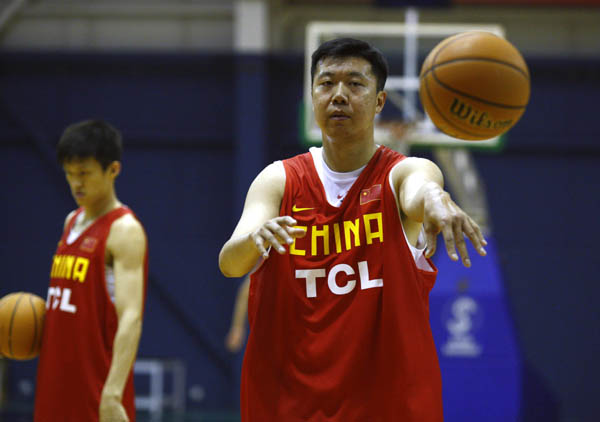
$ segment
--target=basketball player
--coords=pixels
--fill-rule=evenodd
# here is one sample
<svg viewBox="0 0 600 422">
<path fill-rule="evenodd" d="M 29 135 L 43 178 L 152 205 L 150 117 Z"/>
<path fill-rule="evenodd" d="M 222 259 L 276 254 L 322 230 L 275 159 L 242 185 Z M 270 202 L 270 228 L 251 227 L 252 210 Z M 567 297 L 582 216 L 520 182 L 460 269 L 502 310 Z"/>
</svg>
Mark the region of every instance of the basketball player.
<svg viewBox="0 0 600 422">
<path fill-rule="evenodd" d="M 96 421 L 105 422 L 135 421 L 135 415 L 132 367 L 137 351 L 142 325 L 147 268 L 147 243 L 144 229 L 131 210 L 117 199 L 114 185 L 121 168 L 121 135 L 114 127 L 102 121 L 95 120 L 80 122 L 67 127 L 58 144 L 57 155 L 78 208 L 66 217 L 63 233 L 53 260 L 37 378 L 34 417 L 35 422 L 59 421 L 64 422 Z"/>
<path fill-rule="evenodd" d="M 483 256 L 486 243 L 477 224 L 453 202 L 443 187 L 443 176 L 436 165 L 425 159 L 405 157 L 374 142 L 374 117 L 383 109 L 387 95 L 383 90 L 387 75 L 387 63 L 381 53 L 363 40 L 338 39 L 322 44 L 312 55 L 312 98 L 314 114 L 323 134 L 323 146 L 292 158 L 269 165 L 257 176 L 249 189 L 242 215 L 233 233 L 220 252 L 219 265 L 225 276 L 238 277 L 252 270 L 248 309 L 250 331 L 242 369 L 241 408 L 243 422 L 397 422 L 438 422 L 443 420 L 440 370 L 429 322 L 428 296 L 438 272 L 429 258 L 435 252 L 437 234 L 441 232 L 450 258 L 471 266 L 464 238 L 465 234 Z"/>
</svg>

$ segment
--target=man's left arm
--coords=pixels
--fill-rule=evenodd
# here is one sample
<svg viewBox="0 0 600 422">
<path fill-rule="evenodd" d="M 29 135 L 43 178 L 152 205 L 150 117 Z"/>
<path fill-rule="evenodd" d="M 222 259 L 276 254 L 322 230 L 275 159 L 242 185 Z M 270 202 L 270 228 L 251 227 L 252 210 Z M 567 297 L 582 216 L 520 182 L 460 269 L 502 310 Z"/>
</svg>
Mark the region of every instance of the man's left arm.
<svg viewBox="0 0 600 422">
<path fill-rule="evenodd" d="M 243 345 L 246 332 L 246 323 L 248 308 L 249 291 L 250 281 L 250 277 L 248 274 L 238 289 L 235 302 L 234 311 L 229 331 L 226 338 L 226 345 L 229 351 L 236 352 L 240 350 Z"/>
<path fill-rule="evenodd" d="M 435 252 L 437 235 L 441 232 L 443 236 L 447 252 L 451 259 L 455 261 L 459 259 L 456 248 L 462 259 L 463 264 L 469 268 L 471 264 L 465 242 L 465 236 L 471 241 L 478 253 L 483 256 L 487 253 L 483 247 L 487 244 L 478 225 L 452 200 L 450 196 L 443 188 L 443 175 L 437 166 L 433 162 L 421 158 L 411 157 L 403 160 L 393 170 L 392 179 L 398 198 L 399 206 L 404 216 L 413 222 L 422 223 L 427 240 L 426 256 L 431 257 Z"/>
<path fill-rule="evenodd" d="M 128 214 L 114 221 L 107 242 L 107 247 L 112 257 L 115 282 L 115 298 L 114 302 L 118 318 L 118 328 L 114 339 L 112 360 L 108 375 L 102 392 L 99 412 L 101 422 L 115 422 L 128 421 L 122 402 L 124 388 L 136 356 L 142 327 L 145 261 L 147 243 L 144 231 L 140 223 L 132 215 Z"/>
</svg>

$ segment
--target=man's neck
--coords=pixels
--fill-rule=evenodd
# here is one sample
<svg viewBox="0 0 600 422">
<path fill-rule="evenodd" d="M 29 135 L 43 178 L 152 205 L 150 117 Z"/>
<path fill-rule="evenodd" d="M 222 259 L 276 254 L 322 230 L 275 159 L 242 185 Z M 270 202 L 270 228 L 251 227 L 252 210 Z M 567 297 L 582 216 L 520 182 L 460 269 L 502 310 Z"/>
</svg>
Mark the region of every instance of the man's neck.
<svg viewBox="0 0 600 422">
<path fill-rule="evenodd" d="M 94 220 L 102 216 L 116 208 L 121 205 L 114 194 L 108 196 L 102 200 L 95 203 L 91 205 L 84 206 L 84 213 L 85 215 L 84 220 Z"/>
<path fill-rule="evenodd" d="M 348 139 L 339 141 L 331 138 L 324 137 L 323 142 L 323 155 L 325 162 L 330 169 L 337 172 L 349 172 L 357 169 L 367 164 L 378 149 L 373 139 L 366 141 L 356 141 L 352 142 L 347 140 Z"/>
</svg>

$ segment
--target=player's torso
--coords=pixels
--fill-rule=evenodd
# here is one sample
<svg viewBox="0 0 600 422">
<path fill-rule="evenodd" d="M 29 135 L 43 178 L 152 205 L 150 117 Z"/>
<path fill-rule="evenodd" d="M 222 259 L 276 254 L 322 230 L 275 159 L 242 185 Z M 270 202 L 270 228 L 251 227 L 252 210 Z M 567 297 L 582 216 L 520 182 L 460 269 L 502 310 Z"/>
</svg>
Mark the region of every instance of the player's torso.
<svg viewBox="0 0 600 422">
<path fill-rule="evenodd" d="M 277 267 L 279 298 L 297 312 L 289 312 L 288 330 L 297 323 L 299 347 L 307 346 L 306 360 L 311 361 L 310 351 L 314 350 L 316 355 L 331 352 L 354 337 L 357 344 L 368 339 L 383 293 L 397 289 L 392 274 L 393 263 L 386 263 L 386 248 L 396 248 L 394 255 L 398 260 L 410 265 L 410 256 L 407 248 L 398 248 L 403 242 L 395 198 L 389 185 L 388 177 L 391 169 L 402 157 L 387 150 L 387 154 L 380 150 L 373 159 L 378 161 L 367 166 L 351 186 L 339 207 L 332 206 L 327 200 L 323 186 L 309 154 L 300 159 L 286 162 L 286 188 L 280 214 L 292 216 L 306 232 L 305 237 L 295 239 L 287 255 L 280 256 L 273 253 L 265 263 L 265 272 L 272 266 Z"/>
<path fill-rule="evenodd" d="M 420 329 L 428 329 L 427 297 L 430 286 L 423 285 L 403 234 L 395 197 L 389 183 L 389 172 L 402 157 L 387 149 L 377 153 L 348 191 L 340 207 L 331 206 L 327 201 L 322 185 L 307 156 L 286 161 L 286 187 L 280 215 L 291 215 L 306 232 L 306 237 L 296 239 L 285 256 L 272 252 L 252 277 L 250 292 L 249 315 L 252 329 L 247 351 L 246 376 L 262 375 L 264 393 L 279 396 L 280 415 L 305 415 L 313 420 L 343 420 L 344 415 L 365 411 L 380 399 L 374 397 L 386 389 L 392 391 L 394 387 L 385 367 L 396 359 L 394 353 L 402 351 L 402 346 L 392 333 L 404 329 L 405 321 L 414 321 L 416 312 Z M 274 367 L 278 373 L 270 385 L 266 375 L 273 372 Z M 316 412 L 326 412 L 332 411 L 329 418 L 320 419 Z M 389 346 L 391 355 L 384 352 Z"/>
<path fill-rule="evenodd" d="M 327 200 L 322 184 L 311 167 L 312 163 L 308 160 L 300 163 L 286 163 L 286 191 L 279 214 L 292 216 L 307 233 L 304 237 L 295 239 L 287 256 L 277 257 L 280 266 L 288 269 L 287 276 L 294 281 L 291 286 L 294 297 L 310 307 L 325 308 L 347 302 L 343 308 L 348 309 L 350 304 L 358 306 L 376 299 L 382 290 L 383 250 L 386 240 L 386 222 L 397 220 L 396 206 L 391 196 L 386 195 L 386 168 L 379 172 L 362 173 L 348 191 L 339 207 L 332 206 Z M 392 212 L 391 219 L 386 213 Z M 373 169 L 366 168 L 365 172 Z"/>
<path fill-rule="evenodd" d="M 92 323 L 96 327 L 104 321 L 110 326 L 116 316 L 114 312 L 112 286 L 112 264 L 110 254 L 106 247 L 106 243 L 113 221 L 130 212 L 126 207 L 120 207 L 99 218 L 81 232 L 77 231 L 77 221 L 80 211 L 75 214 L 65 230 L 53 257 L 50 275 L 50 283 L 47 298 L 47 309 L 46 318 L 51 325 L 53 321 L 61 324 L 61 332 L 67 331 L 67 326 L 76 329 L 83 325 L 88 326 Z"/>
</svg>

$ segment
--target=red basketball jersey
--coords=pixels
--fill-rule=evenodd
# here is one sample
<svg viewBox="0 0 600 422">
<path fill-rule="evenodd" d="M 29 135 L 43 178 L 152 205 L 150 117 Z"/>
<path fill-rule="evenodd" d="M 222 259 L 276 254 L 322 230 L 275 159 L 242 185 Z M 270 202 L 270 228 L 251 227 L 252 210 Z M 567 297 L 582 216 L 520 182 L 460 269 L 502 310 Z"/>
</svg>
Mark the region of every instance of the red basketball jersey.
<svg viewBox="0 0 600 422">
<path fill-rule="evenodd" d="M 112 347 L 118 324 L 117 312 L 108 292 L 105 265 L 105 248 L 111 225 L 115 220 L 133 211 L 124 206 L 113 210 L 101 217 L 85 230 L 80 235 L 72 244 L 67 244 L 67 237 L 77 217 L 84 209 L 79 209 L 68 223 L 54 256 L 47 299 L 41 351 L 38 365 L 34 417 L 35 422 L 47 422 L 56 421 L 67 422 L 98 421 L 100 397 L 112 360 Z M 135 421 L 133 372 L 130 372 L 123 394 L 123 404 L 131 421 Z M 144 277 L 144 294 L 146 287 L 147 260 L 146 254 Z"/>
<path fill-rule="evenodd" d="M 429 322 L 428 296 L 438 272 L 431 262 L 432 272 L 418 269 L 404 236 L 395 197 L 389 182 L 390 170 L 405 157 L 387 148 L 380 147 L 354 183 L 339 208 L 330 206 L 309 152 L 284 161 L 286 184 L 280 214 L 293 216 L 306 231 L 306 237 L 296 239 L 284 256 L 273 251 L 251 277 L 249 301 L 250 332 L 243 365 L 241 394 L 242 422 L 438 422 L 443 420 L 440 370 Z"/>
</svg>

